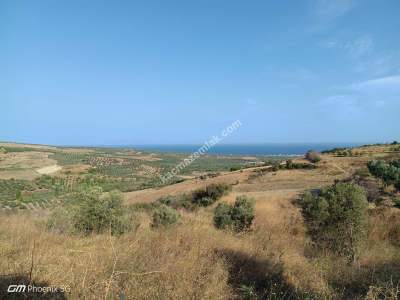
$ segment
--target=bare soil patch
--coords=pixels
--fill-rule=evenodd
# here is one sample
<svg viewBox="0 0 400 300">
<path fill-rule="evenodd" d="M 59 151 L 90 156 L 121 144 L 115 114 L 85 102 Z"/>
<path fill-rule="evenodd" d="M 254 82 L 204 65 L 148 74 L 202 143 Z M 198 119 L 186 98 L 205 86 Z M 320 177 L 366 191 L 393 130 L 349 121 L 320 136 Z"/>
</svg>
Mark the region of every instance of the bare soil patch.
<svg viewBox="0 0 400 300">
<path fill-rule="evenodd" d="M 62 168 L 63 167 L 59 166 L 56 164 L 57 165 L 53 165 L 41 168 L 36 170 L 37 173 L 42 174 L 46 174 L 46 175 L 55 173 L 61 170 Z"/>
<path fill-rule="evenodd" d="M 40 174 L 36 172 L 36 170 L 47 166 L 55 165 L 56 161 L 48 157 L 49 153 L 45 152 L 33 151 L 28 151 L 24 152 L 13 152 L 2 155 L 2 160 L 0 160 L 0 179 L 8 179 L 12 178 L 17 179 L 24 179 L 31 180 L 39 176 Z"/>
</svg>

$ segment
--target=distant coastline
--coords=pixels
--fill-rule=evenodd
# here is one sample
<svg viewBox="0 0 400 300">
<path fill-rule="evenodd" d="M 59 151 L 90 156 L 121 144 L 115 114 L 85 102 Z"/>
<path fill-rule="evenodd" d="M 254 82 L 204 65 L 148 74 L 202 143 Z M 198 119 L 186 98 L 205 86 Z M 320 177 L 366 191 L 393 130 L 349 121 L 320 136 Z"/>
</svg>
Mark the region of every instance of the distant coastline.
<svg viewBox="0 0 400 300">
<path fill-rule="evenodd" d="M 263 144 L 218 144 L 208 150 L 205 154 L 213 155 L 228 156 L 281 156 L 285 157 L 292 156 L 294 157 L 303 155 L 309 150 L 321 151 L 328 150 L 335 148 L 346 148 L 357 147 L 367 145 L 367 143 L 265 143 Z M 132 149 L 145 152 L 166 153 L 186 154 L 195 152 L 203 145 L 199 144 L 162 144 L 126 145 L 122 144 L 116 145 L 60 145 L 39 144 L 4 141 L 0 141 L 0 144 L 13 144 L 28 147 L 41 147 L 80 148 L 109 148 Z"/>
<path fill-rule="evenodd" d="M 206 154 L 219 155 L 240 155 L 263 156 L 297 156 L 302 155 L 311 149 L 318 151 L 328 150 L 333 148 L 352 147 L 363 145 L 360 143 L 301 143 L 297 144 L 283 143 L 272 143 L 270 144 L 222 144 L 212 147 Z M 121 145 L 115 147 L 128 148 L 132 148 L 137 150 L 170 153 L 191 153 L 196 151 L 202 146 L 199 144 L 178 145 L 170 144 L 171 145 L 163 144 L 158 145 Z"/>
</svg>

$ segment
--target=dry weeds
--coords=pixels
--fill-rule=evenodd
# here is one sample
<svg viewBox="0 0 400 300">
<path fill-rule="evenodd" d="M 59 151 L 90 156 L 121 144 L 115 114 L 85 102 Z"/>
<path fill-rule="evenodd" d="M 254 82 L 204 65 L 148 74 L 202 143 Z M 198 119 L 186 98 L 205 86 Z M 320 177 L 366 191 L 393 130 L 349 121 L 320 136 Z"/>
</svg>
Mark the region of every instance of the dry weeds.
<svg viewBox="0 0 400 300">
<path fill-rule="evenodd" d="M 400 224 L 400 210 L 371 211 L 369 234 L 358 266 L 352 267 L 339 258 L 318 254 L 313 250 L 307 237 L 301 214 L 293 202 L 304 190 L 331 184 L 335 180 L 344 178 L 357 169 L 366 158 L 336 158 L 324 155 L 319 169 L 281 171 L 265 174 L 253 180 L 249 180 L 252 169 L 228 174 L 205 180 L 191 180 L 163 188 L 127 193 L 127 203 L 138 202 L 150 202 L 168 194 L 177 194 L 195 189 L 211 182 L 239 183 L 221 201 L 233 202 L 237 195 L 245 194 L 256 199 L 255 219 L 252 231 L 244 234 L 235 234 L 214 229 L 212 222 L 212 207 L 190 212 L 181 211 L 182 217 L 180 223 L 169 229 L 154 229 L 149 226 L 150 217 L 144 213 L 138 214 L 138 221 L 141 225 L 133 231 L 117 237 L 104 234 L 85 237 L 73 235 L 62 235 L 45 230 L 46 212 L 20 211 L 13 213 L 3 211 L 0 216 L 0 274 L 27 277 L 31 276 L 31 280 L 57 286 L 68 286 L 72 291 L 63 296 L 72 299 L 117 299 L 123 295 L 128 299 L 235 299 L 247 296 L 271 299 L 310 299 L 319 297 L 327 299 L 384 298 L 396 299 L 400 270 L 399 247 L 390 242 L 389 235 L 393 224 Z M 0 282 L 1 290 L 9 282 L 2 275 Z"/>
</svg>

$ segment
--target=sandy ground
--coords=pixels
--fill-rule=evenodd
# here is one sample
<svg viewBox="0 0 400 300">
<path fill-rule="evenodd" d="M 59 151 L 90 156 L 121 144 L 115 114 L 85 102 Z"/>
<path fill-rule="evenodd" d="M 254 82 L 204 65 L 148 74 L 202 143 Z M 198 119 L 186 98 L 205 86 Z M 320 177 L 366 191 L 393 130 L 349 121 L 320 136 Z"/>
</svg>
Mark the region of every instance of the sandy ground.
<svg viewBox="0 0 400 300">
<path fill-rule="evenodd" d="M 36 170 L 37 173 L 42 174 L 46 174 L 46 175 L 54 173 L 62 169 L 62 167 L 57 165 L 58 164 L 54 165 L 53 165 L 41 168 Z"/>
<path fill-rule="evenodd" d="M 36 151 L 30 151 L 26 152 L 14 152 L 1 155 L 0 160 L 0 179 L 12 179 L 10 178 L 32 180 L 41 175 L 35 171 L 47 166 L 51 166 L 56 164 L 55 160 L 49 158 L 49 153 Z"/>
</svg>

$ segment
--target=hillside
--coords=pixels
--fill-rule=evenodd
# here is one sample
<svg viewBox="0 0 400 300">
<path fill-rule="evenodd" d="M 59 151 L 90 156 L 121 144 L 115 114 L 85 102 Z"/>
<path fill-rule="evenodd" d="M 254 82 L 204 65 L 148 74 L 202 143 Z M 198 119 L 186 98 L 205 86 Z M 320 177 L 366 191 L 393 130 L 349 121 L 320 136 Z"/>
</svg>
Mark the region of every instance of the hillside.
<svg viewBox="0 0 400 300">
<path fill-rule="evenodd" d="M 395 201 L 399 194 L 391 184 L 387 184 L 368 172 L 367 164 L 374 159 L 383 159 L 388 162 L 400 158 L 400 148 L 395 145 L 378 145 L 335 151 L 321 155 L 321 160 L 314 164 L 302 158 L 288 162 L 269 158 L 223 157 L 205 156 L 168 184 L 160 182 L 158 175 L 168 171 L 185 156 L 177 154 L 146 153 L 129 149 L 83 148 L 68 148 L 0 143 L 0 215 L 0 298 L 4 297 L 8 285 L 15 282 L 64 288 L 57 293 L 31 293 L 30 297 L 69 299 L 295 299 L 398 299 L 400 283 L 400 210 Z M 317 250 L 309 234 L 298 200 L 306 191 L 315 191 L 332 185 L 338 182 L 351 182 L 361 186 L 369 201 L 366 235 L 356 264 L 349 264 L 347 260 L 328 250 Z M 120 190 L 124 219 L 128 225 L 122 234 L 113 234 L 111 223 L 101 232 L 82 233 L 70 230 L 73 220 L 67 218 L 69 202 L 79 208 L 79 199 L 76 195 L 92 195 L 86 191 L 99 187 L 104 195 L 113 190 Z M 221 202 L 234 203 L 239 195 L 255 200 L 254 219 L 249 229 L 242 232 L 216 229 L 213 223 L 214 210 Z M 168 196 L 180 217 L 174 225 L 155 227 L 153 213 L 160 208 L 159 199 Z M 228 186 L 227 191 L 210 204 L 197 206 L 187 201 L 187 197 L 210 186 Z"/>
</svg>

